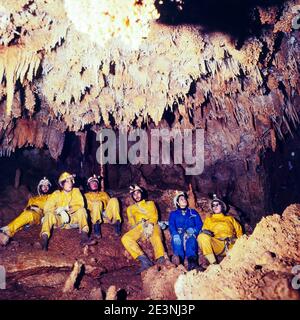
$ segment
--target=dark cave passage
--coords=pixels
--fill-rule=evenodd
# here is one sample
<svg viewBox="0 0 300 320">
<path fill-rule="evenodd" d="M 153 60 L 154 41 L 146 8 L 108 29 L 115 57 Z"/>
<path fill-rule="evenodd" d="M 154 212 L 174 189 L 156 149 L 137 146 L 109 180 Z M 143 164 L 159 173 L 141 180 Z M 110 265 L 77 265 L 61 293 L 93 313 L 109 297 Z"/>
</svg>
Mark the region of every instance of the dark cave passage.
<svg viewBox="0 0 300 320">
<path fill-rule="evenodd" d="M 285 138 L 285 140 L 279 142 L 278 147 L 274 154 L 273 150 L 268 150 L 263 161 L 268 178 L 267 191 L 269 194 L 270 207 L 274 212 L 279 213 L 283 211 L 288 205 L 295 203 L 299 203 L 300 195 L 300 133 L 299 129 L 294 133 L 294 137 L 289 136 Z"/>
</svg>

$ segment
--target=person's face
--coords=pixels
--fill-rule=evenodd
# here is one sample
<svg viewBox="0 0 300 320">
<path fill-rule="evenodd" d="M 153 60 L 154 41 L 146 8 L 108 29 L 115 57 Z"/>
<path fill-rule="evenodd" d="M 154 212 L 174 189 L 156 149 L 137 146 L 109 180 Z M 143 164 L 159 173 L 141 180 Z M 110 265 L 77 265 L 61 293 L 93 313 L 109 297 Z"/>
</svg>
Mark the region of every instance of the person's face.
<svg viewBox="0 0 300 320">
<path fill-rule="evenodd" d="M 43 194 L 47 194 L 48 193 L 50 188 L 49 189 L 49 185 L 42 185 L 41 188 L 41 190 Z"/>
<path fill-rule="evenodd" d="M 142 195 L 141 191 L 138 190 L 134 192 L 132 196 L 133 196 L 133 198 L 136 202 L 140 202 L 142 199 Z"/>
<path fill-rule="evenodd" d="M 212 207 L 213 213 L 221 213 L 222 209 L 221 204 L 218 202 L 213 202 Z"/>
<path fill-rule="evenodd" d="M 92 191 L 97 191 L 98 189 L 98 183 L 95 181 L 91 181 L 89 184 L 89 186 Z"/>
<path fill-rule="evenodd" d="M 69 179 L 66 179 L 63 185 L 63 189 L 65 192 L 69 192 L 72 191 L 73 187 L 73 182 L 71 178 L 67 178 Z"/>
<path fill-rule="evenodd" d="M 180 196 L 178 200 L 179 207 L 183 209 L 187 207 L 188 203 L 186 197 L 184 196 Z"/>
</svg>

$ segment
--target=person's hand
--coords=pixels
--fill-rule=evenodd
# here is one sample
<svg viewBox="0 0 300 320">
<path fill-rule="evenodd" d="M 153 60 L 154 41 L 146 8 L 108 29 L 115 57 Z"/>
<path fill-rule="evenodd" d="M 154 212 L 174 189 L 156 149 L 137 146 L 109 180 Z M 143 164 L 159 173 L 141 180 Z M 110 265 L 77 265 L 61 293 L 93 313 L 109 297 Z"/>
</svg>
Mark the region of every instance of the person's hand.
<svg viewBox="0 0 300 320">
<path fill-rule="evenodd" d="M 181 240 L 180 235 L 177 234 L 173 236 L 173 241 L 175 245 L 181 245 Z"/>
<path fill-rule="evenodd" d="M 190 228 L 187 229 L 186 232 L 188 235 L 189 236 L 191 236 L 195 234 L 195 229 L 190 227 Z"/>
<path fill-rule="evenodd" d="M 154 225 L 150 223 L 147 222 L 147 223 L 143 225 L 143 230 L 146 237 L 146 238 L 150 238 L 152 236 L 154 228 Z"/>
</svg>

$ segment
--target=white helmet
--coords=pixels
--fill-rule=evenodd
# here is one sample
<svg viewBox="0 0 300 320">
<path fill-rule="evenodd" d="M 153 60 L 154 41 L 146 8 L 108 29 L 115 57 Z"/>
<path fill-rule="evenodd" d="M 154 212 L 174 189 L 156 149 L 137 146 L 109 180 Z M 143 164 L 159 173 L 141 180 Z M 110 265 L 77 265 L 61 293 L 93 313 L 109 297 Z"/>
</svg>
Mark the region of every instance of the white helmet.
<svg viewBox="0 0 300 320">
<path fill-rule="evenodd" d="M 74 174 L 72 174 L 68 172 L 63 172 L 60 176 L 58 180 L 58 182 L 61 188 L 62 187 L 63 187 L 64 182 L 68 179 L 72 179 L 71 180 L 73 184 L 75 183 L 75 179 L 76 175 Z"/>
<path fill-rule="evenodd" d="M 178 208 L 179 206 L 178 200 L 180 196 L 184 196 L 187 200 L 188 198 L 186 192 L 182 191 L 176 191 L 176 194 L 174 198 L 173 197 L 173 202 L 175 207 Z"/>
<path fill-rule="evenodd" d="M 100 176 L 96 176 L 96 174 L 92 175 L 94 176 L 89 177 L 87 181 L 87 185 L 89 185 L 92 181 L 93 183 L 93 181 L 98 183 L 99 185 L 101 178 Z"/>
<path fill-rule="evenodd" d="M 50 181 L 45 177 L 43 179 L 42 178 L 38 184 L 37 189 L 38 194 L 41 195 L 41 190 L 40 192 L 41 187 L 46 185 L 46 187 L 47 185 L 50 189 L 52 185 Z"/>
<path fill-rule="evenodd" d="M 136 191 L 140 191 L 143 195 L 144 190 L 138 185 L 136 183 L 135 185 L 131 185 L 129 188 L 130 195 L 131 194 L 132 194 Z"/>
</svg>

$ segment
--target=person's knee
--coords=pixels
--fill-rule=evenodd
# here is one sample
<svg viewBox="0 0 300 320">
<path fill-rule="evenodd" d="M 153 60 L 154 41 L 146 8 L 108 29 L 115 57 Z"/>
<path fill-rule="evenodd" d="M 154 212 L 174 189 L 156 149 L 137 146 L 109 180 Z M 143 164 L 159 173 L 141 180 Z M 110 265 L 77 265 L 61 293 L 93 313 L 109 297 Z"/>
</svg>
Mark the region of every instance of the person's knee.
<svg viewBox="0 0 300 320">
<path fill-rule="evenodd" d="M 112 205 L 117 206 L 119 205 L 119 202 L 117 198 L 111 198 L 110 201 Z"/>
<path fill-rule="evenodd" d="M 189 238 L 188 238 L 186 243 L 186 247 L 192 249 L 196 249 L 198 246 L 197 239 L 195 237 L 191 237 Z"/>
<path fill-rule="evenodd" d="M 77 214 L 80 216 L 88 217 L 87 216 L 87 212 L 85 208 L 81 208 L 77 210 Z"/>
<path fill-rule="evenodd" d="M 199 234 L 199 235 L 197 239 L 199 242 L 209 242 L 211 241 L 211 237 L 209 235 L 203 233 Z"/>
<path fill-rule="evenodd" d="M 162 242 L 162 238 L 160 234 L 161 233 L 154 232 L 153 233 L 150 239 L 152 240 L 150 241 L 154 243 L 158 243 Z"/>
<path fill-rule="evenodd" d="M 130 240 L 130 236 L 129 238 L 128 234 L 126 234 L 122 236 L 121 241 L 123 245 L 126 245 Z"/>
<path fill-rule="evenodd" d="M 25 220 L 32 222 L 35 220 L 35 216 L 34 212 L 30 211 L 27 211 L 22 214 L 24 214 L 24 218 L 28 218 Z"/>
<path fill-rule="evenodd" d="M 52 213 L 49 213 L 45 214 L 43 221 L 43 224 L 50 223 L 55 220 L 55 215 Z"/>
</svg>

